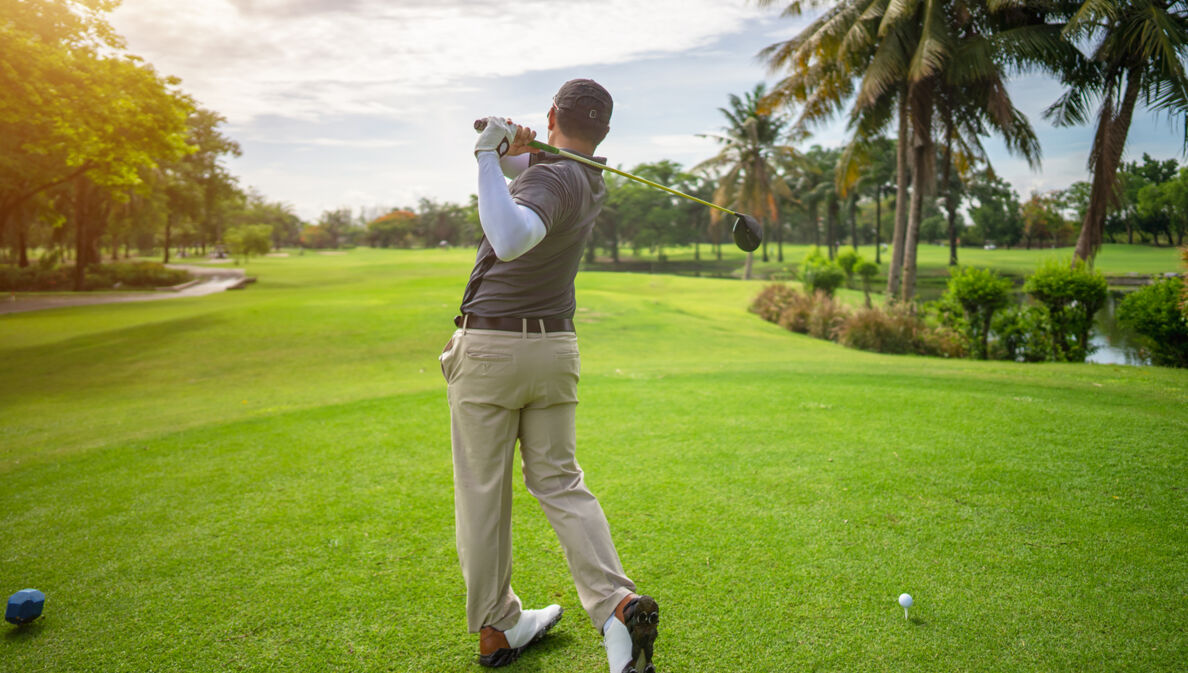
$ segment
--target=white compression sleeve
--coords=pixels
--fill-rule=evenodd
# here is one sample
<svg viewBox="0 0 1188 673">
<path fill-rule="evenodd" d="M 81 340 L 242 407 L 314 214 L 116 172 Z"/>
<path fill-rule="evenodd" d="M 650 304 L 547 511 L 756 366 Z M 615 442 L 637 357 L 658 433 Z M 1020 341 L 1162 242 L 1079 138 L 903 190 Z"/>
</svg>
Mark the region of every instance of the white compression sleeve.
<svg viewBox="0 0 1188 673">
<path fill-rule="evenodd" d="M 503 173 L 508 179 L 513 179 L 529 167 L 531 155 L 527 153 L 516 155 L 506 155 L 500 158 L 500 165 Z"/>
<path fill-rule="evenodd" d="M 499 159 L 496 152 L 477 152 L 479 169 L 478 204 L 480 224 L 497 257 L 503 261 L 510 261 L 530 250 L 543 239 L 547 231 L 545 225 L 535 211 L 527 207 L 517 204 L 511 197 L 504 177 L 501 172 Z"/>
</svg>

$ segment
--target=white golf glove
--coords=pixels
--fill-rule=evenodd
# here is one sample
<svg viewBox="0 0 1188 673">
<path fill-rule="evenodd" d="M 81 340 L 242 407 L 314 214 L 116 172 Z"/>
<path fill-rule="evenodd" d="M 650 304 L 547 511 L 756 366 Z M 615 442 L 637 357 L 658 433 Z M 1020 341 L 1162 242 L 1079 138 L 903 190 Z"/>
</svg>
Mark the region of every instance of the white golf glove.
<svg viewBox="0 0 1188 673">
<path fill-rule="evenodd" d="M 481 133 L 475 145 L 475 154 L 484 151 L 495 151 L 500 158 L 506 155 L 515 139 L 519 127 L 496 117 L 488 117 L 486 127 Z"/>
</svg>

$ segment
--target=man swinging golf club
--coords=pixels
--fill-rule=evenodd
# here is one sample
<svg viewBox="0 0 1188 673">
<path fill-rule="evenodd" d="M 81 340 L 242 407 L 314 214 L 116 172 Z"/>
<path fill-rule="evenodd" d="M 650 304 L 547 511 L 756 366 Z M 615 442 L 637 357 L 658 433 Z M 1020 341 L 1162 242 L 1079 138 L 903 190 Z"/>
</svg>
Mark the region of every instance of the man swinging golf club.
<svg viewBox="0 0 1188 673">
<path fill-rule="evenodd" d="M 490 116 L 475 145 L 479 181 L 478 210 L 484 235 L 463 298 L 457 328 L 440 357 L 448 388 L 454 470 L 457 550 L 466 586 L 468 629 L 481 635 L 479 663 L 492 667 L 509 664 L 562 618 L 560 605 L 525 611 L 511 587 L 511 537 L 512 463 L 518 439 L 526 487 L 538 500 L 561 542 L 584 610 L 603 635 L 611 673 L 649 673 L 659 611 L 654 598 L 636 595 L 634 584 L 625 575 L 600 504 L 586 486 L 576 458 L 575 414 L 580 367 L 577 338 L 572 321 L 575 310 L 574 280 L 586 241 L 607 194 L 601 171 L 556 154 L 541 153 L 530 145 L 536 134 L 531 130 Z M 613 101 L 606 89 L 589 79 L 567 81 L 557 93 L 548 112 L 548 143 L 589 159 L 608 132 Z"/>
</svg>

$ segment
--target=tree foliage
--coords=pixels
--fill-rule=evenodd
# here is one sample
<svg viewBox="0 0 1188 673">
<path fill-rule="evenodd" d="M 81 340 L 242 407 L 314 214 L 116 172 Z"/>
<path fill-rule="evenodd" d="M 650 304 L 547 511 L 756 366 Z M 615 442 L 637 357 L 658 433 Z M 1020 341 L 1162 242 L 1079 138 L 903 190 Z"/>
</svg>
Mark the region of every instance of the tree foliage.
<svg viewBox="0 0 1188 673">
<path fill-rule="evenodd" d="M 1184 279 L 1175 276 L 1160 280 L 1127 295 L 1118 306 L 1117 317 L 1119 322 L 1130 327 L 1143 338 L 1143 350 L 1150 355 L 1152 364 L 1175 367 L 1188 367 L 1188 318 L 1179 306 L 1185 287 Z"/>
<path fill-rule="evenodd" d="M 989 353 L 989 338 L 992 322 L 996 313 L 1010 303 L 1012 287 L 1011 281 L 1000 277 L 994 270 L 968 267 L 963 269 L 953 269 L 947 285 L 947 291 L 963 311 L 971 350 L 975 357 L 987 360 Z"/>
<path fill-rule="evenodd" d="M 1088 268 L 1086 263 L 1078 261 L 1071 265 L 1052 260 L 1042 265 L 1024 283 L 1024 291 L 1044 307 L 1049 316 L 1054 358 L 1060 361 L 1083 362 L 1091 350 L 1089 336 L 1095 315 L 1104 305 L 1107 298 L 1108 285 L 1103 275 Z"/>
</svg>

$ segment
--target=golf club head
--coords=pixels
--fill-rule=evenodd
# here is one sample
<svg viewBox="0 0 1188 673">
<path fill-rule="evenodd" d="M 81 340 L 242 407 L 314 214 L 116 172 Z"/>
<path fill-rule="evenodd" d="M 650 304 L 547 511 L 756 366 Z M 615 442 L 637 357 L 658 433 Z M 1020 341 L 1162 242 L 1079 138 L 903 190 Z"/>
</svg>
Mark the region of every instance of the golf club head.
<svg viewBox="0 0 1188 673">
<path fill-rule="evenodd" d="M 734 242 L 742 251 L 751 252 L 758 248 L 762 241 L 763 234 L 761 225 L 754 217 L 736 212 L 737 219 L 732 230 Z"/>
</svg>

